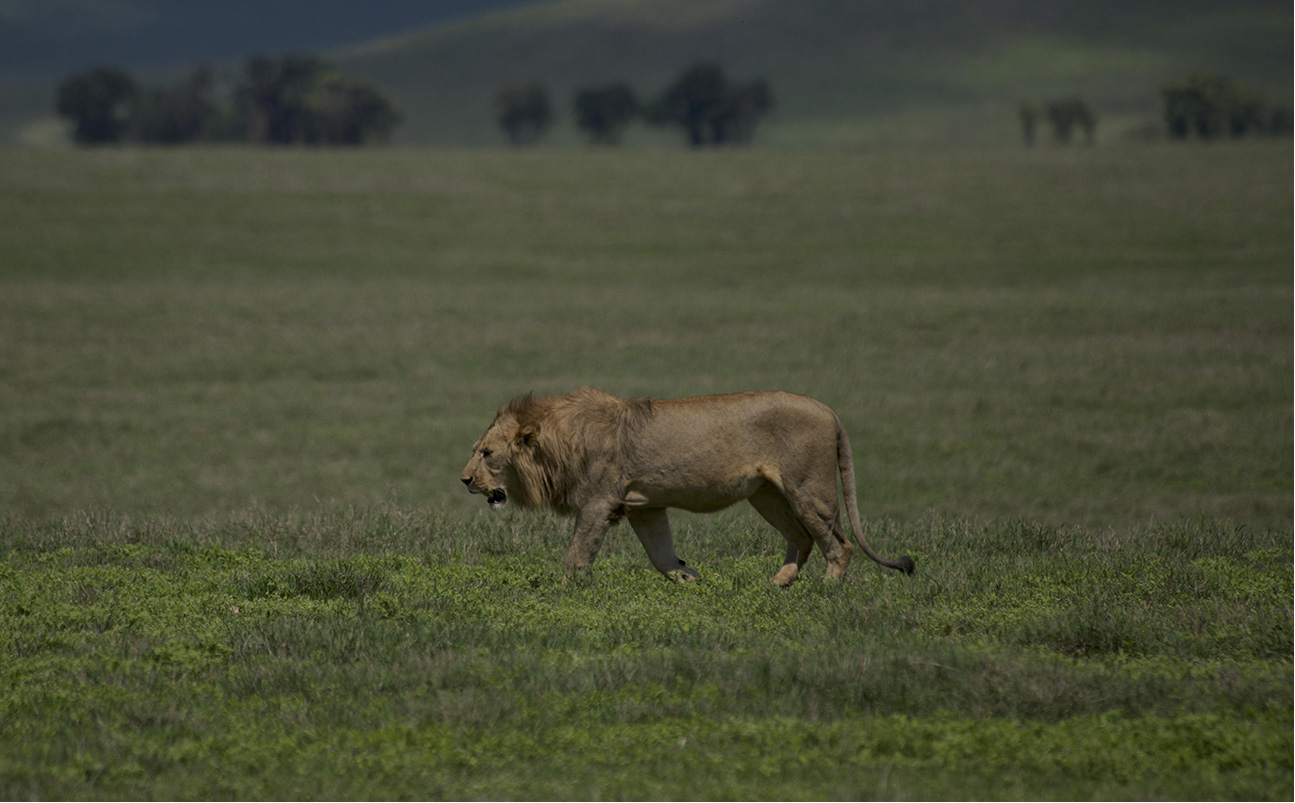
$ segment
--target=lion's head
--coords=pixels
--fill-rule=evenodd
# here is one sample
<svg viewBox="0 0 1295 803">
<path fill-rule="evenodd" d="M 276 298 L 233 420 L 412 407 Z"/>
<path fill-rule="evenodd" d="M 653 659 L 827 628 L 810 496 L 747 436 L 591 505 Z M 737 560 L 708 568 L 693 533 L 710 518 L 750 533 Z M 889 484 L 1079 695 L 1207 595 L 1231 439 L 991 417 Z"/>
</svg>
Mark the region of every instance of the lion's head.
<svg viewBox="0 0 1295 803">
<path fill-rule="evenodd" d="M 606 459 L 621 449 L 630 432 L 650 415 L 651 403 L 646 400 L 623 400 L 597 390 L 587 388 L 565 397 L 521 397 L 500 408 L 493 423 L 474 445 L 472 455 L 460 478 L 472 493 L 483 495 L 494 510 L 511 501 L 522 507 L 549 506 L 561 513 L 570 513 L 578 505 L 573 495 L 579 482 L 589 471 L 591 460 Z"/>
<path fill-rule="evenodd" d="M 522 483 L 516 470 L 517 452 L 528 448 L 523 439 L 518 437 L 518 423 L 514 414 L 506 407 L 500 410 L 492 424 L 473 446 L 472 455 L 462 472 L 461 479 L 471 493 L 484 495 L 491 509 L 499 509 L 509 501 L 511 491 L 515 502 L 522 489 Z"/>
</svg>

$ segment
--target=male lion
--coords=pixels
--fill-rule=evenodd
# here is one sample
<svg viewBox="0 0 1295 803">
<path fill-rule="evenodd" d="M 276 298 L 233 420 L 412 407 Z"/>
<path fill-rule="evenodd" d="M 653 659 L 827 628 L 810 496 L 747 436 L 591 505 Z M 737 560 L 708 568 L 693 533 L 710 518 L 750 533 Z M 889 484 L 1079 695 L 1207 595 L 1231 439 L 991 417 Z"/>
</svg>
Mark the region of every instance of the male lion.
<svg viewBox="0 0 1295 803">
<path fill-rule="evenodd" d="M 828 579 L 843 575 L 853 550 L 840 524 L 837 484 L 839 470 L 852 532 L 866 554 L 881 565 L 912 574 L 915 563 L 907 555 L 891 561 L 881 557 L 863 540 L 857 505 L 852 454 L 846 432 L 833 410 L 815 399 L 782 392 L 758 392 L 667 400 L 623 399 L 587 387 L 569 395 L 538 398 L 528 395 L 503 406 L 477 443 L 460 479 L 473 494 L 482 494 L 493 509 L 512 501 L 525 508 L 545 505 L 575 517 L 574 539 L 565 560 L 565 578 L 592 563 L 609 527 L 626 517 L 641 541 L 653 565 L 671 580 L 695 580 L 699 575 L 676 556 L 666 508 L 712 513 L 745 499 L 788 540 L 785 563 L 771 580 L 782 587 L 794 582 L 816 542 L 826 558 Z"/>
</svg>

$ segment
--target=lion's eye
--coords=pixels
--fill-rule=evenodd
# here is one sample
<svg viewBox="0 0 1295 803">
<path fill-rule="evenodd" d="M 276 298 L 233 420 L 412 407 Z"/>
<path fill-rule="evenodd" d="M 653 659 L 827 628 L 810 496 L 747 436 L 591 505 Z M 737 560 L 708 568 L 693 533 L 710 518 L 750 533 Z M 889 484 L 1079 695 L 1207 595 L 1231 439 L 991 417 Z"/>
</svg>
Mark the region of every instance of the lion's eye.
<svg viewBox="0 0 1295 803">
<path fill-rule="evenodd" d="M 486 458 L 491 457 L 492 451 L 488 449 L 481 449 L 481 457 Z"/>
</svg>

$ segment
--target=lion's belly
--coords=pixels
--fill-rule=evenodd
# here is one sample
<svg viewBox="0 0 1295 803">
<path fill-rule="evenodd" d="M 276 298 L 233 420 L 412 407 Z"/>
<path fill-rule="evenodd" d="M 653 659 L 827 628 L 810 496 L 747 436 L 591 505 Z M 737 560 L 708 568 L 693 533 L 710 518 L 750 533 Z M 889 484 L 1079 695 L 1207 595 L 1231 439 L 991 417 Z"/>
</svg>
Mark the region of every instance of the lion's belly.
<svg viewBox="0 0 1295 803">
<path fill-rule="evenodd" d="M 641 432 L 632 458 L 626 467 L 627 489 L 623 499 L 627 507 L 670 507 L 699 512 L 714 512 L 749 498 L 768 482 L 780 487 L 790 477 L 802 481 L 812 475 L 830 476 L 835 482 L 836 462 L 836 426 L 834 413 L 817 401 L 780 393 L 754 393 L 654 402 L 654 416 Z"/>
<path fill-rule="evenodd" d="M 746 499 L 756 492 L 765 481 L 754 468 L 749 472 L 744 472 L 717 479 L 713 477 L 692 482 L 690 477 L 684 476 L 665 477 L 659 476 L 642 478 L 631 482 L 625 495 L 625 505 L 630 508 L 645 507 L 681 509 L 701 513 L 716 512 Z"/>
</svg>

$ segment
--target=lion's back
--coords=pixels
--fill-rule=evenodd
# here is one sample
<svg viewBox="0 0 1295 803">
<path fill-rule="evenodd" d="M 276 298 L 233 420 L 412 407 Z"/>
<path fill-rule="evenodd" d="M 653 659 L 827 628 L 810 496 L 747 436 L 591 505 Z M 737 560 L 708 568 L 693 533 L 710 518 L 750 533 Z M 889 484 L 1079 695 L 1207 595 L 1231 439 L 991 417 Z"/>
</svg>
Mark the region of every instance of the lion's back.
<svg viewBox="0 0 1295 803">
<path fill-rule="evenodd" d="M 812 398 L 784 392 L 753 392 L 655 401 L 651 422 L 640 431 L 634 449 L 642 470 L 668 475 L 692 474 L 695 482 L 773 470 L 809 459 L 836 462 L 836 416 L 829 407 Z"/>
<path fill-rule="evenodd" d="M 835 432 L 835 415 L 828 406 L 811 397 L 780 391 L 758 391 L 752 392 L 671 399 L 654 402 L 654 429 L 658 435 L 668 433 L 709 442 L 721 441 L 736 442 L 799 435 L 814 431 Z"/>
</svg>

